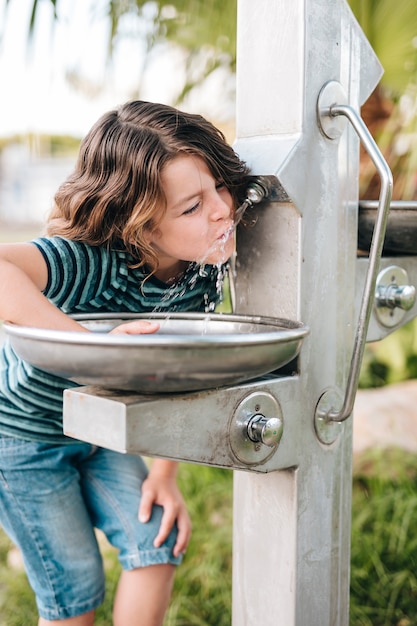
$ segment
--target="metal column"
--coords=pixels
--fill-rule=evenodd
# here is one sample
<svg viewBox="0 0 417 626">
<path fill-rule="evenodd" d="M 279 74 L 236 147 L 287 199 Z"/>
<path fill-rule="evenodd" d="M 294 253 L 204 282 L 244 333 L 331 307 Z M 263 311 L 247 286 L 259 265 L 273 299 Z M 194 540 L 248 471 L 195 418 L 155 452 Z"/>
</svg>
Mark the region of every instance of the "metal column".
<svg viewBox="0 0 417 626">
<path fill-rule="evenodd" d="M 358 141 L 348 127 L 337 142 L 323 136 L 317 118 L 317 104 L 320 91 L 329 80 L 341 84 L 350 105 L 358 109 L 375 87 L 382 72 L 379 64 L 345 2 L 338 0 L 261 0 L 255 4 L 249 0 L 238 0 L 237 152 L 260 174 L 275 174 L 292 201 L 279 206 L 266 206 L 255 227 L 244 232 L 238 240 L 237 311 L 301 319 L 311 328 L 301 355 L 297 414 L 290 417 L 293 437 L 285 444 L 285 432 L 280 446 L 291 445 L 292 466 L 267 475 L 234 472 L 233 626 L 344 626 L 348 624 L 351 497 L 351 423 L 329 424 L 320 441 L 315 426 L 315 408 L 320 401 L 337 407 L 343 398 L 354 333 L 354 317 L 357 214 Z"/>
</svg>

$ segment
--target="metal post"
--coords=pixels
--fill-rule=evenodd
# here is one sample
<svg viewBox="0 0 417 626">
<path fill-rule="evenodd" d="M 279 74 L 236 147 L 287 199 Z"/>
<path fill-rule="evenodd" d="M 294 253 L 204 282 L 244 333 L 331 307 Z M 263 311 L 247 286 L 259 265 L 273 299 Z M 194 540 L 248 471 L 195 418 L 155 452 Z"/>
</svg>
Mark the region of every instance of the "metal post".
<svg viewBox="0 0 417 626">
<path fill-rule="evenodd" d="M 378 82 L 382 70 L 344 0 L 260 0 L 255 6 L 251 0 L 238 0 L 237 150 L 258 174 L 275 174 L 292 201 L 278 207 L 269 204 L 259 211 L 258 223 L 238 237 L 236 294 L 238 313 L 248 312 L 303 320 L 311 329 L 300 358 L 300 384 L 297 395 L 298 415 L 291 415 L 293 466 L 270 474 L 234 472 L 233 626 L 344 626 L 348 625 L 351 493 L 351 420 L 338 424 L 329 422 L 317 433 L 314 415 L 318 404 L 340 408 L 352 351 L 354 320 L 357 207 L 358 140 L 348 127 L 336 142 L 322 135 L 317 118 L 317 100 L 322 87 L 330 80 L 341 83 L 350 105 L 358 109 Z M 281 446 L 285 447 L 285 428 Z"/>
</svg>

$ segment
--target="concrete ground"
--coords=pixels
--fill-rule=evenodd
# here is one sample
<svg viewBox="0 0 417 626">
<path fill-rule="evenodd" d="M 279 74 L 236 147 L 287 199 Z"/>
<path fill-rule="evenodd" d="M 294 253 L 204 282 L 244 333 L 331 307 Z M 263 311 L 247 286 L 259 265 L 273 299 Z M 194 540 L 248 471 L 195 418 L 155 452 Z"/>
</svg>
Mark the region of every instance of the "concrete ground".
<svg viewBox="0 0 417 626">
<path fill-rule="evenodd" d="M 398 447 L 411 452 L 417 451 L 417 380 L 411 380 L 375 389 L 359 390 L 356 397 L 353 419 L 353 449 L 355 454 L 360 453 L 370 448 L 377 448 Z"/>
</svg>

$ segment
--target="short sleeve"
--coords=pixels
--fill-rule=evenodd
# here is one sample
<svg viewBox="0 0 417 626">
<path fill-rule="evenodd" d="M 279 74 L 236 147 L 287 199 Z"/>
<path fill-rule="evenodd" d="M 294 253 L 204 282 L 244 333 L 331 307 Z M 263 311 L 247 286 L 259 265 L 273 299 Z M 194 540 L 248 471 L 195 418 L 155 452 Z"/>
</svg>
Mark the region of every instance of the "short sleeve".
<svg viewBox="0 0 417 626">
<path fill-rule="evenodd" d="M 80 303 L 90 301 L 103 286 L 106 281 L 106 258 L 101 248 L 89 246 L 82 242 L 72 241 L 57 237 L 35 239 L 32 243 L 37 246 L 44 258 L 48 269 L 48 278 L 44 293 L 55 305 L 65 310 L 72 310 Z"/>
</svg>

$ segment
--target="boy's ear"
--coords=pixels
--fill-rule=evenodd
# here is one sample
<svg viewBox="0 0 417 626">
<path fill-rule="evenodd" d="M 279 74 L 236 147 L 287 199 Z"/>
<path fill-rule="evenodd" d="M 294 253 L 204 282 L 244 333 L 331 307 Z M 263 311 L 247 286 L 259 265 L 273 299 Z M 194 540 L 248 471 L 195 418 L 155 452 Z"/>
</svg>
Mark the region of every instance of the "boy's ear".
<svg viewBox="0 0 417 626">
<path fill-rule="evenodd" d="M 144 229 L 143 234 L 143 238 L 146 244 L 148 244 L 148 245 L 152 243 L 153 239 L 152 235 L 153 235 L 152 231 L 149 229 Z"/>
<path fill-rule="evenodd" d="M 155 242 L 155 239 L 157 239 L 160 233 L 159 229 L 155 228 L 157 229 L 145 229 L 143 232 L 143 237 L 145 241 L 145 243 L 149 245 Z"/>
</svg>

